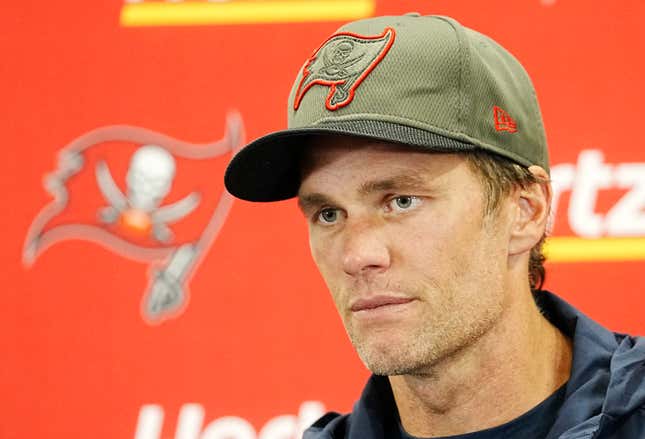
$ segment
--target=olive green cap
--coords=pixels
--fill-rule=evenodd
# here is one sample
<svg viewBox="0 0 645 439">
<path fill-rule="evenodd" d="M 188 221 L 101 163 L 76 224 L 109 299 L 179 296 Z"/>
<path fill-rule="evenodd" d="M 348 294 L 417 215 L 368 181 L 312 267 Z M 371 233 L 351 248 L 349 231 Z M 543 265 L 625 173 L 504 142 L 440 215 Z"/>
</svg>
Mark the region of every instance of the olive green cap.
<svg viewBox="0 0 645 439">
<path fill-rule="evenodd" d="M 523 67 L 511 54 L 490 38 L 463 26 L 449 17 L 408 14 L 401 16 L 375 17 L 346 24 L 330 37 L 306 60 L 293 85 L 288 102 L 288 128 L 257 139 L 238 152 L 229 165 L 225 175 L 225 184 L 229 192 L 239 198 L 252 201 L 278 201 L 296 196 L 300 185 L 300 156 L 309 136 L 337 134 L 365 137 L 407 145 L 431 151 L 464 151 L 483 149 L 498 154 L 526 167 L 536 164 L 549 171 L 546 139 L 538 102 L 532 83 Z"/>
</svg>

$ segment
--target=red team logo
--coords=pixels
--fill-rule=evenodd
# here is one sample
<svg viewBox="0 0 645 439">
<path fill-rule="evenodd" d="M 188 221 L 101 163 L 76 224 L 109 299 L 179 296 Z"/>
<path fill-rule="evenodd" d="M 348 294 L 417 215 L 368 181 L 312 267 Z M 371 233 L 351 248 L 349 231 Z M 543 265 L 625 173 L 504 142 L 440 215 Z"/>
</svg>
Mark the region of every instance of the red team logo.
<svg viewBox="0 0 645 439">
<path fill-rule="evenodd" d="M 363 36 L 347 32 L 338 33 L 333 35 L 322 44 L 307 61 L 303 70 L 302 78 L 298 86 L 294 100 L 294 109 L 297 110 L 303 97 L 312 86 L 316 84 L 331 87 L 325 103 L 327 109 L 332 111 L 347 105 L 353 100 L 356 89 L 361 83 L 385 56 L 394 42 L 395 36 L 395 30 L 387 27 L 382 34 L 374 36 Z"/>
<path fill-rule="evenodd" d="M 45 188 L 55 199 L 40 211 L 29 228 L 23 251 L 23 261 L 28 265 L 32 264 L 42 252 L 57 242 L 72 239 L 86 240 L 101 245 L 122 256 L 149 264 L 149 283 L 142 302 L 142 313 L 147 322 L 157 322 L 180 313 L 188 302 L 188 283 L 221 228 L 232 205 L 232 198 L 223 188 L 217 194 L 217 175 L 221 175 L 230 155 L 243 145 L 243 126 L 239 115 L 233 114 L 228 117 L 225 137 L 221 140 L 205 144 L 191 144 L 143 128 L 121 125 L 98 128 L 77 138 L 59 152 L 58 168 L 45 178 Z"/>
</svg>

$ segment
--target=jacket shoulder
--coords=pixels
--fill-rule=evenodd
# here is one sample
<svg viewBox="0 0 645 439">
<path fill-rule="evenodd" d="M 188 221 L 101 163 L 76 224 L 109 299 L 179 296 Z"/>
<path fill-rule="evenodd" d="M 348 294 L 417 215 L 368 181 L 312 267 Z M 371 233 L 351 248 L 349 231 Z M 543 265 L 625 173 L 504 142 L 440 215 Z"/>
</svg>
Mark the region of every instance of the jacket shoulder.
<svg viewBox="0 0 645 439">
<path fill-rule="evenodd" d="M 311 425 L 309 428 L 304 431 L 302 439 L 343 439 L 349 426 L 350 414 L 343 415 L 335 412 L 328 412 Z"/>
</svg>

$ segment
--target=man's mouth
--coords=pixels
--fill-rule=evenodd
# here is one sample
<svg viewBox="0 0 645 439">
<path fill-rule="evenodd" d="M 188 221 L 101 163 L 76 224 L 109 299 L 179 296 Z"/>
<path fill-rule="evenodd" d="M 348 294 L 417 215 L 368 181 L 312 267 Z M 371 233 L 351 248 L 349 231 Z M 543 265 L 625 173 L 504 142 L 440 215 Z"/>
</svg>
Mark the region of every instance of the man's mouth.
<svg viewBox="0 0 645 439">
<path fill-rule="evenodd" d="M 392 308 L 407 304 L 413 301 L 415 299 L 408 297 L 401 297 L 380 295 L 367 298 L 362 298 L 357 300 L 351 305 L 350 309 L 353 313 L 374 311 L 383 308 Z"/>
</svg>

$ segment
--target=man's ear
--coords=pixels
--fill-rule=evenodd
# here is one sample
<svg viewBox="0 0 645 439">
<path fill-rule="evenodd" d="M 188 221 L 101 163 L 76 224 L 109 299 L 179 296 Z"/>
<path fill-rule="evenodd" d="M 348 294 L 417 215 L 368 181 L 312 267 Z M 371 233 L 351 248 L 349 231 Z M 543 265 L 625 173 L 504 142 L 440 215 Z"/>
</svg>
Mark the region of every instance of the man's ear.
<svg viewBox="0 0 645 439">
<path fill-rule="evenodd" d="M 538 166 L 532 166 L 527 169 L 536 177 L 537 182 L 530 185 L 524 189 L 519 189 L 516 195 L 516 213 L 512 227 L 509 245 L 509 255 L 515 255 L 530 251 L 533 246 L 539 242 L 546 229 L 550 211 L 552 195 L 552 191 L 548 175 L 544 169 Z"/>
</svg>

